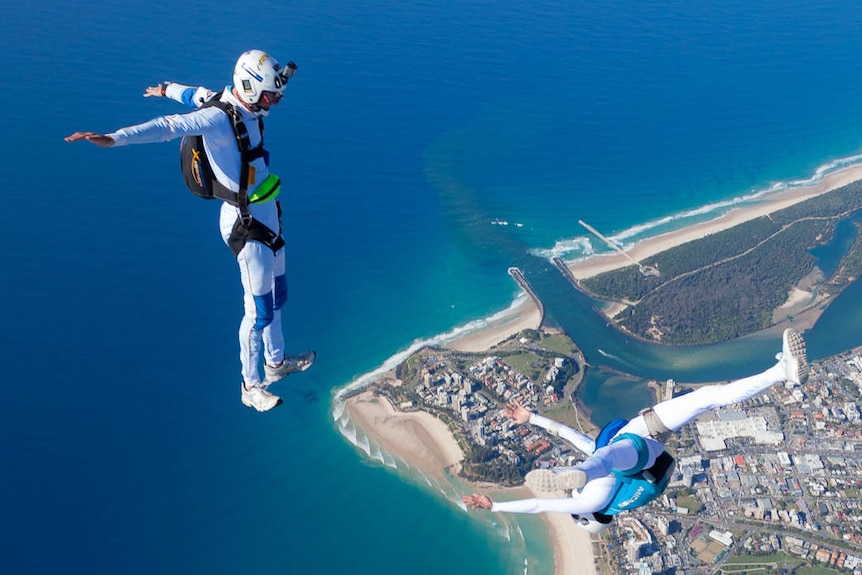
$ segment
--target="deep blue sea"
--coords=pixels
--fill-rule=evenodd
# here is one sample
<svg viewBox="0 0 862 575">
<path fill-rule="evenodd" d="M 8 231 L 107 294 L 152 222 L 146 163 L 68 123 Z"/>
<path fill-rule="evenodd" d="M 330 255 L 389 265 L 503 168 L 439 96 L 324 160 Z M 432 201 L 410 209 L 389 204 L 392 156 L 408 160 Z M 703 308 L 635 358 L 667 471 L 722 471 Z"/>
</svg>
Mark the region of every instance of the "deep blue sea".
<svg viewBox="0 0 862 575">
<path fill-rule="evenodd" d="M 646 377 L 673 377 L 682 381 L 728 379 L 769 364 L 775 338 L 679 352 L 638 345 L 602 329 L 563 288 L 547 257 L 577 258 L 599 250 L 576 222 L 582 219 L 625 244 L 712 216 L 776 189 L 808 181 L 838 167 L 862 162 L 862 4 L 856 0 L 697 0 L 584 2 L 405 0 L 258 2 L 0 2 L 0 95 L 0 374 L 0 573 L 329 574 L 553 573 L 553 559 L 534 517 L 517 523 L 461 510 L 450 486 L 432 485 L 350 434 L 332 397 L 411 347 L 506 309 L 520 292 L 505 270 L 519 264 L 592 362 Z M 217 233 L 217 205 L 194 198 L 181 183 L 176 143 L 107 150 L 62 140 L 75 130 L 109 131 L 183 109 L 175 102 L 140 97 L 147 86 L 166 80 L 219 88 L 228 85 L 236 56 L 254 47 L 300 65 L 283 101 L 267 120 L 267 146 L 283 182 L 290 290 L 284 325 L 290 351 L 317 349 L 315 368 L 278 384 L 286 405 L 262 415 L 240 405 L 237 329 L 243 309 L 236 265 Z M 862 344 L 862 290 L 858 282 L 834 303 L 808 337 L 815 358 Z M 589 392 L 599 419 L 649 401 L 644 387 L 596 370 Z"/>
</svg>

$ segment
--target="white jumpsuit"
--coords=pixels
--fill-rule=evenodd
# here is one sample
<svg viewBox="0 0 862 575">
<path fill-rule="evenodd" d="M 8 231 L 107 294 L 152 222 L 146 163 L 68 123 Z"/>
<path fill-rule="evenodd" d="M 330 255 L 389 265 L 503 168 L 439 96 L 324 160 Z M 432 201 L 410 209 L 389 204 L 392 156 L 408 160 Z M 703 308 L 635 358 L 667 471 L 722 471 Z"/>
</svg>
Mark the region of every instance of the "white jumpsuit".
<svg viewBox="0 0 862 575">
<path fill-rule="evenodd" d="M 271 249 L 256 241 L 249 241 L 237 257 L 244 294 L 244 314 L 239 331 L 242 377 L 247 387 L 260 385 L 261 348 L 266 362 L 272 365 L 280 364 L 284 358 L 284 345 L 281 321 L 281 308 L 286 300 L 287 294 L 284 247 L 274 254 Z M 110 134 L 117 146 L 169 141 L 188 135 L 204 135 L 204 146 L 214 173 L 219 182 L 234 191 L 238 191 L 241 166 L 241 157 L 231 122 L 225 113 L 217 107 L 205 107 L 185 114 L 163 116 L 145 123 L 120 129 Z M 167 84 L 165 96 L 198 108 L 212 97 L 212 92 L 202 87 L 195 88 L 178 84 Z M 222 93 L 221 100 L 231 104 L 239 111 L 247 129 L 252 149 L 260 144 L 261 138 L 257 117 L 235 98 L 228 87 Z M 249 211 L 254 218 L 273 231 L 280 231 L 277 201 L 250 204 Z M 220 231 L 225 243 L 240 212 L 238 208 L 223 201 L 220 213 Z M 251 162 L 252 172 L 248 188 L 249 196 L 269 176 L 269 169 L 264 158 L 258 158 Z"/>
<path fill-rule="evenodd" d="M 617 479 L 609 473 L 613 470 L 627 471 L 637 466 L 638 453 L 631 440 L 623 439 L 596 450 L 594 440 L 571 428 L 537 414 L 531 414 L 530 423 L 543 428 L 570 442 L 579 450 L 589 456 L 585 461 L 575 467 L 586 472 L 588 481 L 580 493 L 575 492 L 571 497 L 554 499 L 536 498 L 493 503 L 491 511 L 523 513 L 559 512 L 582 515 L 602 510 L 610 504 Z M 693 392 L 657 404 L 653 409 L 669 431 L 675 431 L 707 411 L 745 401 L 764 391 L 773 385 L 787 379 L 783 366 L 780 362 L 762 373 L 724 385 L 713 385 L 700 388 Z M 628 432 L 644 438 L 649 449 L 649 459 L 643 468 L 649 468 L 664 450 L 664 444 L 651 438 L 643 416 L 638 416 L 625 425 L 614 437 Z"/>
</svg>

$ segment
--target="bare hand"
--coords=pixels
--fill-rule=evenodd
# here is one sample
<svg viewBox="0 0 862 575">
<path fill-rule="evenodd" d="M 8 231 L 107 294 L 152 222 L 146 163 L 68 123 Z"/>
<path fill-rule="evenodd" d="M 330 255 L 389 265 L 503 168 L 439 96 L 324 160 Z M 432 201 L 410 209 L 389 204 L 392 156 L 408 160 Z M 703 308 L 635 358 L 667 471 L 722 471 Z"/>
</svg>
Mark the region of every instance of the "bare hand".
<svg viewBox="0 0 862 575">
<path fill-rule="evenodd" d="M 469 507 L 473 509 L 482 509 L 491 510 L 493 503 L 488 496 L 480 494 L 474 494 L 472 495 L 467 495 L 462 497 L 462 501 Z"/>
<path fill-rule="evenodd" d="M 525 424 L 529 422 L 531 414 L 531 412 L 522 405 L 519 400 L 513 400 L 508 406 L 503 409 L 503 413 L 508 417 L 512 419 L 517 423 L 521 424 Z"/>
<path fill-rule="evenodd" d="M 65 142 L 71 142 L 85 140 L 101 147 L 110 147 L 114 145 L 115 141 L 111 136 L 89 132 L 76 132 L 65 138 Z"/>
<path fill-rule="evenodd" d="M 145 97 L 162 97 L 162 83 L 157 85 L 146 88 L 146 89 L 143 95 Z"/>
</svg>

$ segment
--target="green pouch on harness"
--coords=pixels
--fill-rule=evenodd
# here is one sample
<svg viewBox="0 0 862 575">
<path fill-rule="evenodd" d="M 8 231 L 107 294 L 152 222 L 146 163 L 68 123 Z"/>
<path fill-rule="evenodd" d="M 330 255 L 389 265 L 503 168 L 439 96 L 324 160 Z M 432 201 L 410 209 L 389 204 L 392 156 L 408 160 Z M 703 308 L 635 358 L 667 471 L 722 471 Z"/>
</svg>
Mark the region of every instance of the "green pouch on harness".
<svg viewBox="0 0 862 575">
<path fill-rule="evenodd" d="M 249 195 L 249 203 L 264 203 L 274 199 L 280 194 L 280 178 L 271 172 L 266 179 L 257 187 L 253 193 Z"/>
</svg>

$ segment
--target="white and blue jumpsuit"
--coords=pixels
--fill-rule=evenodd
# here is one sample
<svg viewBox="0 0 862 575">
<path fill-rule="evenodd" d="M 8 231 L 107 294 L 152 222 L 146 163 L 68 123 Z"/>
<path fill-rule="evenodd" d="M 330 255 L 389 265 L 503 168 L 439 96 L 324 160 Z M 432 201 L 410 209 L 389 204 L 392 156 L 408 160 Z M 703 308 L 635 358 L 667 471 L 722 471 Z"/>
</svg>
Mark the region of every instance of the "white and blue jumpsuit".
<svg viewBox="0 0 862 575">
<path fill-rule="evenodd" d="M 281 309 L 287 298 L 287 289 L 284 247 L 275 253 L 266 245 L 253 240 L 247 242 L 237 256 L 244 296 L 244 315 L 239 328 L 242 377 L 247 387 L 261 386 L 260 365 L 262 347 L 265 362 L 276 366 L 284 360 L 284 344 L 281 320 Z M 199 109 L 185 114 L 163 116 L 145 123 L 120 129 L 108 135 L 113 138 L 115 146 L 163 142 L 189 135 L 203 135 L 206 152 L 215 176 L 221 184 L 234 191 L 238 191 L 242 162 L 231 121 L 225 112 L 216 107 L 199 108 L 214 95 L 209 89 L 172 83 L 166 86 L 165 96 Z M 221 101 L 231 104 L 238 110 L 247 129 L 251 148 L 258 146 L 262 139 L 257 116 L 231 93 L 228 86 L 222 93 Z M 278 204 L 272 197 L 269 201 L 249 204 L 249 210 L 253 218 L 277 233 L 280 229 Z M 227 243 L 240 209 L 223 201 L 220 212 L 220 229 L 223 240 Z M 249 197 L 270 173 L 264 157 L 252 160 L 248 189 Z"/>
<path fill-rule="evenodd" d="M 609 445 L 596 449 L 595 440 L 569 427 L 534 413 L 528 421 L 566 440 L 589 457 L 576 467 L 587 473 L 588 481 L 581 491 L 564 498 L 535 498 L 493 503 L 491 511 L 498 512 L 530 513 L 555 512 L 583 515 L 621 506 L 622 502 L 615 500 L 626 493 L 617 489 L 619 480 L 613 472 L 646 469 L 652 466 L 657 458 L 664 450 L 664 443 L 654 440 L 643 415 L 637 416 L 616 432 Z M 674 432 L 707 411 L 747 400 L 776 384 L 786 380 L 784 368 L 780 362 L 764 372 L 723 385 L 711 385 L 654 405 L 653 410 L 669 432 Z M 631 434 L 643 438 L 645 444 L 640 451 L 631 439 L 620 436 Z"/>
</svg>

